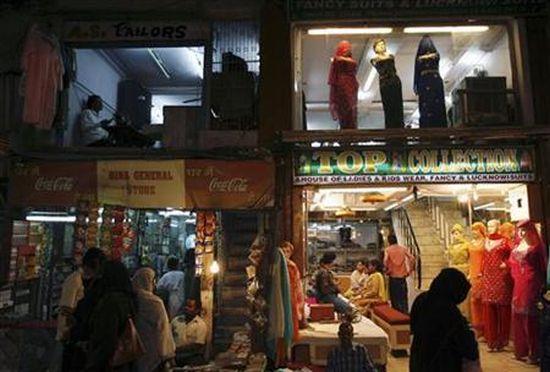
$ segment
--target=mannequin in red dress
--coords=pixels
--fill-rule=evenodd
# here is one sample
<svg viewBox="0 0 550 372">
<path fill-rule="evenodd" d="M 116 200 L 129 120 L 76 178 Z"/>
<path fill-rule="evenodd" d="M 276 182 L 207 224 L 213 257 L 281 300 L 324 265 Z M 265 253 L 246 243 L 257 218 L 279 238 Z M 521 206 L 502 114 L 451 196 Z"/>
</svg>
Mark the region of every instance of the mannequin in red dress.
<svg viewBox="0 0 550 372">
<path fill-rule="evenodd" d="M 356 78 L 357 68 L 357 63 L 352 57 L 351 44 L 346 40 L 339 42 L 334 57 L 332 60 L 328 80 L 330 87 L 329 108 L 333 119 L 339 122 L 341 129 L 357 129 L 357 105 L 358 83 Z"/>
<path fill-rule="evenodd" d="M 527 356 L 530 363 L 537 363 L 539 358 L 538 325 L 538 314 L 536 305 L 544 289 L 546 272 L 546 251 L 533 222 L 526 220 L 517 224 L 517 238 L 510 256 L 509 263 L 514 284 L 512 299 L 512 320 L 514 336 L 514 352 L 517 359 L 524 360 Z"/>
<path fill-rule="evenodd" d="M 482 298 L 484 326 L 484 335 L 490 351 L 500 351 L 507 346 L 509 341 L 511 317 L 511 310 L 510 306 L 512 293 L 512 281 L 507 263 L 511 251 L 509 240 L 503 237 L 498 231 L 500 224 L 499 220 L 490 220 L 487 225 L 489 234 L 486 239 L 484 256 L 481 273 Z"/>
</svg>

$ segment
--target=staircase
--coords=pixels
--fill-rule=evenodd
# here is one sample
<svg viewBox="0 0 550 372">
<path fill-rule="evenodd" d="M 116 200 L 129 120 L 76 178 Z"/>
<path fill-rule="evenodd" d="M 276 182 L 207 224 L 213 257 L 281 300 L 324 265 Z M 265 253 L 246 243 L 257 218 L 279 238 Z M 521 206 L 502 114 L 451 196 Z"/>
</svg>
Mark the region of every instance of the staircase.
<svg viewBox="0 0 550 372">
<path fill-rule="evenodd" d="M 461 212 L 457 207 L 456 202 L 432 198 L 424 198 L 406 206 L 406 210 L 409 216 L 411 225 L 416 237 L 420 252 L 422 267 L 421 271 L 422 279 L 422 283 L 421 290 L 427 290 L 433 280 L 445 266 L 447 268 L 447 260 L 444 253 L 447 246 L 451 243 L 450 232 L 454 224 L 458 223 L 465 226 L 466 221 Z"/>
<path fill-rule="evenodd" d="M 222 212 L 222 225 L 224 236 L 223 252 L 218 255 L 222 269 L 216 293 L 216 310 L 214 322 L 214 342 L 215 352 L 225 351 L 230 344 L 234 333 L 245 329 L 248 311 L 246 299 L 246 291 L 247 283 L 246 268 L 248 261 L 249 248 L 254 240 L 258 231 L 258 217 L 256 213 L 244 212 Z"/>
</svg>

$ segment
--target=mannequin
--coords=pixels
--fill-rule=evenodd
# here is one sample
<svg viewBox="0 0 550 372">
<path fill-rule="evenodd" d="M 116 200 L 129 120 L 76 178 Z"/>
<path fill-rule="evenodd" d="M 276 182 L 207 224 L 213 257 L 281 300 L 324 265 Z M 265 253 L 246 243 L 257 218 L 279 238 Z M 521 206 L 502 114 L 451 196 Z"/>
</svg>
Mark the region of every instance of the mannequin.
<svg viewBox="0 0 550 372">
<path fill-rule="evenodd" d="M 446 127 L 447 125 L 443 81 L 439 73 L 439 66 L 440 56 L 430 36 L 424 35 L 419 44 L 416 56 L 415 63 L 414 93 L 419 96 L 420 128 L 439 127 Z"/>
<path fill-rule="evenodd" d="M 483 265 L 483 261 L 486 237 L 487 232 L 484 224 L 480 222 L 476 222 L 471 226 L 472 234 L 472 239 L 469 246 L 469 258 L 470 262 L 469 273 L 469 278 L 471 286 L 470 297 L 470 308 L 471 322 L 472 326 L 475 330 L 478 337 L 483 336 L 483 310 L 481 298 L 481 269 Z"/>
<path fill-rule="evenodd" d="M 357 67 L 357 63 L 352 57 L 352 48 L 350 43 L 344 40 L 339 43 L 331 62 L 328 83 L 330 87 L 329 107 L 332 118 L 339 122 L 341 129 L 357 129 L 357 103 L 358 83 L 356 77 Z"/>
<path fill-rule="evenodd" d="M 464 230 L 463 226 L 459 224 L 455 224 L 451 230 L 452 243 L 448 248 L 446 253 L 449 260 L 449 267 L 455 268 L 463 272 L 468 278 L 469 270 L 469 266 L 468 262 L 469 254 L 469 244 L 464 236 Z M 470 318 L 469 305 L 469 298 L 466 298 L 459 306 L 462 313 L 466 318 Z"/>
<path fill-rule="evenodd" d="M 538 323 L 538 314 L 536 305 L 544 289 L 546 272 L 546 249 L 533 222 L 526 220 L 517 224 L 518 234 L 517 239 L 509 259 L 509 263 L 514 284 L 512 299 L 512 314 L 514 338 L 514 349 L 515 357 L 520 360 L 528 359 L 530 363 L 537 363 L 539 358 Z"/>
<path fill-rule="evenodd" d="M 515 238 L 516 228 L 512 223 L 508 222 L 504 222 L 499 228 L 499 233 L 504 237 L 509 240 L 511 246 L 513 246 L 513 242 Z"/>
<path fill-rule="evenodd" d="M 511 316 L 511 311 L 510 307 L 512 292 L 512 281 L 507 264 L 511 249 L 508 240 L 499 233 L 500 222 L 497 220 L 490 220 L 487 225 L 488 229 L 488 235 L 485 244 L 485 252 L 483 261 L 481 282 L 482 288 L 483 319 L 484 321 L 484 335 L 490 351 L 502 351 L 507 345 L 509 341 Z"/>
<path fill-rule="evenodd" d="M 386 128 L 403 128 L 403 107 L 402 88 L 401 81 L 396 71 L 394 56 L 388 53 L 384 39 L 378 39 L 374 41 L 373 48 L 375 52 L 375 56 L 371 61 L 372 65 L 375 67 L 379 74 L 379 81 L 381 97 L 384 111 Z"/>
</svg>

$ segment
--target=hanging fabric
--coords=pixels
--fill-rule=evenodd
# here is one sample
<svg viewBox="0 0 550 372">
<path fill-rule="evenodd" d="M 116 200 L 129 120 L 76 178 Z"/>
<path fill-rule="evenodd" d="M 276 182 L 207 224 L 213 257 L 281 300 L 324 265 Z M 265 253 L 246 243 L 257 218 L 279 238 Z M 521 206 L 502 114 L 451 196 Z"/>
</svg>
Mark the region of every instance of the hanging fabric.
<svg viewBox="0 0 550 372">
<path fill-rule="evenodd" d="M 40 31 L 38 25 L 33 25 L 28 32 L 23 51 L 21 61 L 21 66 L 23 71 L 22 94 L 24 98 L 23 117 L 23 122 L 34 126 L 41 129 L 51 129 L 56 112 L 58 92 L 63 89 L 63 76 L 64 70 L 58 41 L 54 38 Z"/>
</svg>

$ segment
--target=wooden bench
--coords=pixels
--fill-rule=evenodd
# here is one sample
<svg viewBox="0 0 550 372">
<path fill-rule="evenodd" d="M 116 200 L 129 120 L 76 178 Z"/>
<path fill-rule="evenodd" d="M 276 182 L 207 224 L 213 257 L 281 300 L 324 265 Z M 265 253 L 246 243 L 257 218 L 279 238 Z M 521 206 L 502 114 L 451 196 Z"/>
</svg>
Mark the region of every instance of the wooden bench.
<svg viewBox="0 0 550 372">
<path fill-rule="evenodd" d="M 389 338 L 390 348 L 392 351 L 403 350 L 407 351 L 410 346 L 410 317 L 406 314 L 404 314 L 390 307 L 388 304 L 376 306 L 372 310 L 372 321 L 386 332 Z"/>
</svg>

